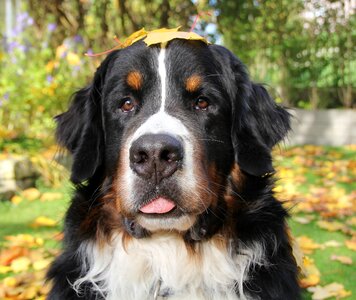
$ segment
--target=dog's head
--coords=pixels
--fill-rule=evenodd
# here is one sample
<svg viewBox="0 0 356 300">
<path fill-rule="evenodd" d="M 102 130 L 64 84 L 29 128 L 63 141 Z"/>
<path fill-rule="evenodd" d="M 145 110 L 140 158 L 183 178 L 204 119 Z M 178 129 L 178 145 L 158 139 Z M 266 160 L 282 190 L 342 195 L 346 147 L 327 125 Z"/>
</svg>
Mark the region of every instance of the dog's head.
<svg viewBox="0 0 356 300">
<path fill-rule="evenodd" d="M 138 42 L 127 48 L 111 53 L 99 67 L 91 84 L 77 93 L 68 111 L 57 117 L 58 126 L 57 135 L 59 142 L 73 152 L 72 182 L 79 183 L 98 175 L 109 180 L 114 191 L 115 205 L 118 213 L 150 231 L 167 230 L 186 231 L 196 223 L 200 215 L 215 207 L 224 199 L 230 174 L 237 166 L 244 175 L 259 177 L 272 171 L 271 148 L 284 137 L 289 128 L 289 116 L 285 110 L 276 105 L 262 86 L 251 82 L 243 65 L 233 54 L 221 46 L 209 45 L 196 41 L 174 40 L 166 47 L 154 46 L 148 47 L 142 42 Z"/>
</svg>

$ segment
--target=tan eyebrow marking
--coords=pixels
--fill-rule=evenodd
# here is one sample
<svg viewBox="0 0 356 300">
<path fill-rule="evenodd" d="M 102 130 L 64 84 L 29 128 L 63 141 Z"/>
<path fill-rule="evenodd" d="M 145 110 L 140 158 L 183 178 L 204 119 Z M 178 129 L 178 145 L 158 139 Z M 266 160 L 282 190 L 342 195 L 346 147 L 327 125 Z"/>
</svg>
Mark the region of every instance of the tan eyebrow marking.
<svg viewBox="0 0 356 300">
<path fill-rule="evenodd" d="M 135 90 L 139 90 L 142 86 L 143 82 L 143 78 L 142 74 L 138 71 L 131 71 L 127 76 L 126 81 L 129 86 L 133 89 Z"/>
<path fill-rule="evenodd" d="M 185 87 L 187 91 L 193 93 L 191 92 L 195 92 L 200 88 L 202 81 L 202 79 L 200 75 L 195 74 L 189 77 L 188 77 L 185 83 Z"/>
</svg>

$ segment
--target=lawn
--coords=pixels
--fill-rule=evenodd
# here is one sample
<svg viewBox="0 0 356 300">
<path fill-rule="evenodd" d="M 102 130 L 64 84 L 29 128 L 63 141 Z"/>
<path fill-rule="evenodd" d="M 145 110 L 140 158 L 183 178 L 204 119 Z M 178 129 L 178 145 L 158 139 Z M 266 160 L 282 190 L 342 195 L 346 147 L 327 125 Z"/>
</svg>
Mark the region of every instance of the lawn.
<svg viewBox="0 0 356 300">
<path fill-rule="evenodd" d="M 275 191 L 290 211 L 291 217 L 289 223 L 293 235 L 299 241 L 304 263 L 301 267 L 305 274 L 301 283 L 310 290 L 304 294 L 304 299 L 312 299 L 311 290 L 318 286 L 314 292 L 314 299 L 352 299 L 356 292 L 354 281 L 356 277 L 355 263 L 356 259 L 356 219 L 355 215 L 356 205 L 356 146 L 339 147 L 327 147 L 305 146 L 287 149 L 281 148 L 275 150 L 275 163 L 279 178 Z M 20 194 L 11 201 L 0 203 L 0 247 L 2 251 L 0 255 L 0 299 L 43 299 L 48 289 L 43 284 L 43 276 L 48 265 L 59 250 L 61 237 L 61 220 L 70 201 L 71 185 L 67 182 L 56 188 L 47 188 L 41 185 L 35 190 L 30 190 L 24 194 Z"/>
</svg>

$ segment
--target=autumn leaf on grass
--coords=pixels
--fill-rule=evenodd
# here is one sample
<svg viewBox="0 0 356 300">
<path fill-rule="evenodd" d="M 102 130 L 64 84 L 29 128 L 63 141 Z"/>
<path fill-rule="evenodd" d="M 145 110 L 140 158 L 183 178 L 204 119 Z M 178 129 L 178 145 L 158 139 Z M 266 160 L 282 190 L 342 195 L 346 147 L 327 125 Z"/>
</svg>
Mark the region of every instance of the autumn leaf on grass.
<svg viewBox="0 0 356 300">
<path fill-rule="evenodd" d="M 23 200 L 23 198 L 17 195 L 14 195 L 11 199 L 10 201 L 14 204 L 16 205 L 22 202 Z"/>
<path fill-rule="evenodd" d="M 29 234 L 17 234 L 19 235 L 11 236 L 5 236 L 5 240 L 8 241 L 11 246 L 31 247 L 36 247 L 44 245 L 42 244 L 44 243 L 42 238 L 35 237 Z"/>
<path fill-rule="evenodd" d="M 297 237 L 296 239 L 300 247 L 305 254 L 310 254 L 316 249 L 322 248 L 321 247 L 321 245 L 317 243 L 316 243 L 310 238 L 306 236 L 299 236 L 301 237 Z"/>
<path fill-rule="evenodd" d="M 55 227 L 57 224 L 58 223 L 54 220 L 50 218 L 44 216 L 40 216 L 36 218 L 31 225 L 31 227 L 35 228 L 40 227 Z"/>
<path fill-rule="evenodd" d="M 23 190 L 21 194 L 23 197 L 24 198 L 30 201 L 33 201 L 39 198 L 41 194 L 39 190 L 35 188 L 29 188 L 24 190 Z"/>
<path fill-rule="evenodd" d="M 356 217 L 353 217 L 349 219 L 345 222 L 348 224 L 352 226 L 356 226 Z"/>
<path fill-rule="evenodd" d="M 12 271 L 11 267 L 7 266 L 0 265 L 0 274 L 4 274 L 8 273 Z"/>
<path fill-rule="evenodd" d="M 320 281 L 320 272 L 319 270 L 314 263 L 314 260 L 306 256 L 306 257 L 303 258 L 303 273 L 300 275 L 304 276 L 301 278 L 299 283 L 302 288 L 306 288 L 308 287 L 317 285 Z"/>
<path fill-rule="evenodd" d="M 50 264 L 51 263 L 53 259 L 51 258 L 46 258 L 48 259 L 44 259 L 38 260 L 34 262 L 33 261 L 33 266 L 34 270 L 38 271 L 46 269 Z"/>
<path fill-rule="evenodd" d="M 9 266 L 13 260 L 17 258 L 22 256 L 26 256 L 28 253 L 28 249 L 20 246 L 12 246 L 12 247 L 2 250 L 0 254 L 0 266 Z"/>
<path fill-rule="evenodd" d="M 293 220 L 301 224 L 309 224 L 315 217 L 311 215 L 307 215 L 309 216 L 297 216 L 293 217 Z"/>
<path fill-rule="evenodd" d="M 339 222 L 335 221 L 329 221 L 321 220 L 317 222 L 317 224 L 319 227 L 328 231 L 335 231 L 342 230 L 345 226 L 345 225 Z"/>
<path fill-rule="evenodd" d="M 342 245 L 342 243 L 335 240 L 329 240 L 322 244 L 325 247 L 335 247 L 333 248 L 341 247 Z"/>
<path fill-rule="evenodd" d="M 24 273 L 12 277 L 8 277 L 4 279 L 2 283 L 0 283 L 0 299 L 24 300 L 25 299 L 46 299 L 46 295 L 50 292 L 49 291 L 50 286 L 45 283 L 45 271 L 40 271 L 38 272 Z"/>
<path fill-rule="evenodd" d="M 330 259 L 334 261 L 338 261 L 343 264 L 351 265 L 353 262 L 351 257 L 345 256 L 341 256 L 333 254 L 330 258 Z"/>
<path fill-rule="evenodd" d="M 346 247 L 351 250 L 356 251 L 356 238 L 354 238 L 350 240 L 346 240 L 345 243 Z"/>
<path fill-rule="evenodd" d="M 63 198 L 63 194 L 62 193 L 54 192 L 45 192 L 45 194 L 44 192 L 40 198 L 40 201 L 47 202 L 45 201 L 50 201 L 59 200 Z"/>
<path fill-rule="evenodd" d="M 337 297 L 335 298 L 340 299 L 352 295 L 351 291 L 347 291 L 345 290 L 343 285 L 339 283 L 334 282 L 323 287 L 322 286 L 310 287 L 307 290 L 312 293 L 312 299 L 315 300 L 320 300 L 327 299 L 333 297 Z"/>
<path fill-rule="evenodd" d="M 17 273 L 27 271 L 29 268 L 31 264 L 31 260 L 27 257 L 23 256 L 12 261 L 10 266 L 13 272 Z"/>
</svg>

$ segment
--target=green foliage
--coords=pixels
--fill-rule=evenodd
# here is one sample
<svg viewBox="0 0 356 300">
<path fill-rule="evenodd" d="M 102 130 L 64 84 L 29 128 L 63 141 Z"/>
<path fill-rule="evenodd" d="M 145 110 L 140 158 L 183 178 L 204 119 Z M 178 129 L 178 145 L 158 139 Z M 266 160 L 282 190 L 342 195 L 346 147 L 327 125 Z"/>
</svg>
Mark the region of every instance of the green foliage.
<svg viewBox="0 0 356 300">
<path fill-rule="evenodd" d="M 68 38 L 60 45 L 54 49 L 49 46 L 52 32 L 56 29 L 54 24 L 45 32 L 38 35 L 32 19 L 28 14 L 22 13 L 17 18 L 19 23 L 12 38 L 6 40 L 0 53 L 0 136 L 14 138 L 24 136 L 43 138 L 53 134 L 52 130 L 54 126 L 53 117 L 65 109 L 68 103 L 68 99 L 71 94 L 85 83 L 85 76 L 88 72 L 91 62 L 82 55 L 84 49 L 81 37 Z"/>
<path fill-rule="evenodd" d="M 11 139 L 0 139 L 0 152 L 3 153 L 10 153 L 21 154 L 25 152 L 34 153 L 36 153 L 43 149 L 45 145 L 44 141 L 39 139 L 30 139 L 23 136 Z"/>
<path fill-rule="evenodd" d="M 355 92 L 356 73 L 355 69 L 356 63 L 354 40 L 356 36 L 356 18 L 351 8 L 347 9 L 346 1 L 286 0 L 270 0 L 260 1 L 252 0 L 236 1 L 222 0 L 217 2 L 219 30 L 222 32 L 225 44 L 237 54 L 243 61 L 249 65 L 252 76 L 255 80 L 266 82 L 278 89 L 278 93 L 287 105 L 315 108 L 341 107 L 340 106 L 352 107 L 355 103 L 353 99 Z"/>
</svg>

